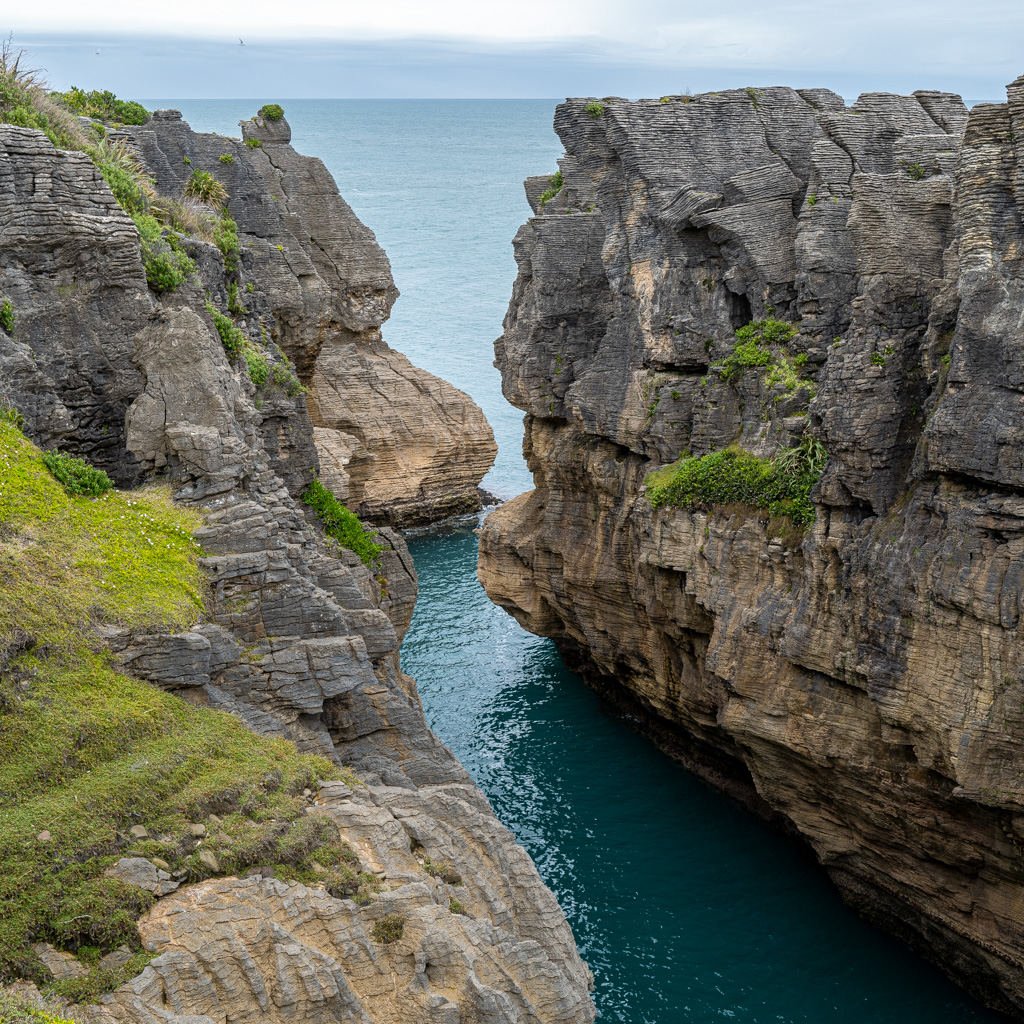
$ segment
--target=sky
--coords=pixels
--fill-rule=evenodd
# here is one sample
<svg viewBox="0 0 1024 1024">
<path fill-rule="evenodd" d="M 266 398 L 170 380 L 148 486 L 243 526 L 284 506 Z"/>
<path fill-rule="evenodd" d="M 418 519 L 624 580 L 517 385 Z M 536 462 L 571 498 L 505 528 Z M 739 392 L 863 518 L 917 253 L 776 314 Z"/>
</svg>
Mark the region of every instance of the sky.
<svg viewBox="0 0 1024 1024">
<path fill-rule="evenodd" d="M 702 0 L 310 0 L 285 5 L 281 0 L 177 0 L 172 4 L 48 0 L 40 5 L 21 4 L 2 32 L 47 72 L 53 87 L 111 88 L 121 96 L 230 97 L 477 97 L 652 96 L 689 91 L 781 84 L 830 87 L 852 100 L 862 91 L 949 90 L 972 100 L 1003 100 L 1005 84 L 1024 72 L 1024 5 L 1018 0 L 862 0 L 842 3 L 831 0 L 733 0 L 727 5 Z"/>
</svg>

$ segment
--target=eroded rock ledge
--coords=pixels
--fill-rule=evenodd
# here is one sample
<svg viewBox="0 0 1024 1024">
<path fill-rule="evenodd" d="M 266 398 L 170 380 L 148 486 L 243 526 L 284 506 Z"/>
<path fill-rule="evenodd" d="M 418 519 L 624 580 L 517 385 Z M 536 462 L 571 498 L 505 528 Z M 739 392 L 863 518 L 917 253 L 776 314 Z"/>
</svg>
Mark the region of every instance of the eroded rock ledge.
<svg viewBox="0 0 1024 1024">
<path fill-rule="evenodd" d="M 147 289 L 138 233 L 86 156 L 57 151 L 40 132 L 0 124 L 0 281 L 18 316 L 13 333 L 0 330 L 0 381 L 34 441 L 82 453 L 126 486 L 158 477 L 205 516 L 200 539 L 211 590 L 204 622 L 179 635 L 104 629 L 101 636 L 125 669 L 196 704 L 232 712 L 260 734 L 282 736 L 359 772 L 359 786 L 326 785 L 309 812 L 328 815 L 383 890 L 368 906 L 269 877 L 215 878 L 165 894 L 139 926 L 147 950 L 159 954 L 138 978 L 105 999 L 98 1020 L 199 1024 L 234 1020 L 371 1021 L 592 1022 L 591 979 L 558 903 L 451 752 L 427 729 L 414 681 L 401 672 L 398 647 L 411 618 L 416 592 L 415 569 L 400 535 L 383 526 L 382 580 L 350 552 L 327 546 L 294 498 L 318 461 L 304 396 L 278 394 L 258 407 L 253 383 L 238 363 L 231 365 L 205 306 L 207 294 L 226 306 L 224 267 L 214 246 L 186 238 L 202 279 L 161 297 Z M 374 500 L 398 508 L 397 521 L 439 505 L 410 467 L 432 465 L 444 452 L 426 438 L 428 424 L 467 454 L 447 493 L 474 492 L 494 444 L 479 409 L 448 385 L 413 368 L 379 341 L 379 328 L 395 295 L 383 252 L 338 196 L 321 163 L 294 155 L 279 121 L 260 152 L 225 139 L 193 134 L 176 115 L 164 113 L 130 134 L 165 195 L 181 194 L 183 157 L 226 178 L 243 240 L 239 274 L 255 324 L 268 325 L 316 392 L 321 380 L 357 407 L 362 389 L 386 390 L 382 366 L 416 384 L 387 442 L 402 452 L 407 428 L 419 431 L 420 448 L 401 472 L 413 489 L 379 487 Z M 366 371 L 342 383 L 322 366 L 323 353 L 347 348 Z M 374 925 L 391 912 L 406 922 L 400 940 L 373 939 Z M 461 885 L 423 871 L 426 858 L 453 866 Z M 318 228 L 306 236 L 303 217 Z"/>
<path fill-rule="evenodd" d="M 1024 684 L 1020 627 L 1024 543 L 1024 358 L 1019 323 L 1024 287 L 1021 170 L 1024 165 L 1024 78 L 1008 86 L 1008 103 L 966 109 L 957 96 L 866 94 L 850 107 L 828 90 L 763 89 L 635 102 L 572 100 L 558 107 L 554 125 L 565 146 L 563 189 L 544 205 L 547 177 L 526 181 L 535 214 L 514 239 L 519 273 L 497 354 L 506 396 L 527 413 L 526 449 L 537 487 L 491 514 L 482 533 L 479 576 L 490 596 L 530 630 L 551 637 L 592 684 L 644 708 L 655 735 L 696 770 L 804 837 L 852 906 L 911 942 L 989 1005 L 1024 1018 L 1024 946 L 1019 909 L 1024 895 Z M 817 521 L 802 538 L 744 507 L 652 510 L 644 489 L 647 473 L 688 453 L 698 456 L 734 445 L 766 457 L 808 435 L 828 451 L 827 469 L 814 493 Z M 736 328 L 769 316 L 788 321 L 800 332 L 788 344 L 809 383 L 800 402 L 755 367 L 728 380 L 712 368 L 733 348 Z"/>
</svg>

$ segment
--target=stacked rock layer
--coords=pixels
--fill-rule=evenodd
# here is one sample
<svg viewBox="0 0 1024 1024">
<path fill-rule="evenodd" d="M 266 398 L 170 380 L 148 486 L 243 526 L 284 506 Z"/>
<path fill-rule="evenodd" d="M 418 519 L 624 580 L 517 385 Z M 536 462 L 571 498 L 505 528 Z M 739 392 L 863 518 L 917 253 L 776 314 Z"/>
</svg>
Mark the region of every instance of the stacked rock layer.
<svg viewBox="0 0 1024 1024">
<path fill-rule="evenodd" d="M 548 636 L 594 686 L 643 711 L 652 735 L 702 775 L 806 840 L 851 905 L 911 942 L 987 1003 L 1024 1018 L 1024 667 L 1020 620 L 1024 604 L 1024 350 L 1019 319 L 1024 300 L 1024 78 L 1009 86 L 1007 103 L 966 108 L 957 96 L 864 94 L 852 107 L 828 90 L 754 89 L 637 102 L 572 100 L 558 107 L 554 125 L 565 146 L 562 190 L 549 199 L 547 177 L 525 183 L 535 214 L 514 239 L 519 273 L 497 354 L 507 398 L 527 413 L 526 453 L 537 487 L 489 516 L 482 534 L 479 574 L 490 596 L 532 631 Z M 817 520 L 806 532 L 747 506 L 652 509 L 645 482 L 650 472 L 678 459 L 736 447 L 765 458 L 813 438 L 827 451 L 827 467 L 813 495 Z M 797 385 L 756 366 L 731 374 L 715 368 L 735 349 L 737 328 L 769 318 L 791 324 L 788 370 L 801 367 Z"/>
</svg>

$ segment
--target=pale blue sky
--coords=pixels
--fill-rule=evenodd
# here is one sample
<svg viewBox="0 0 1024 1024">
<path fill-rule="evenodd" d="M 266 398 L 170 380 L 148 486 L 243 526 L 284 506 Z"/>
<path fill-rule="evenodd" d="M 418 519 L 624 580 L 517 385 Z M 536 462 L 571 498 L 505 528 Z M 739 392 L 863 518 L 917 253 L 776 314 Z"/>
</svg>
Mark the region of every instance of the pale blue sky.
<svg viewBox="0 0 1024 1024">
<path fill-rule="evenodd" d="M 1024 72 L 1024 3 L 932 0 L 863 0 L 859 3 L 741 0 L 718 6 L 705 0 L 518 0 L 511 2 L 380 0 L 359 3 L 312 0 L 286 6 L 278 0 L 177 0 L 173 5 L 81 4 L 80 0 L 50 0 L 44 5 L 20 5 L 16 20 L 2 27 L 48 71 L 54 86 L 111 87 L 120 95 L 336 97 L 644 95 L 735 86 L 780 84 L 829 86 L 850 98 L 865 90 L 949 89 L 972 99 L 1002 99 L 1004 84 Z"/>
</svg>

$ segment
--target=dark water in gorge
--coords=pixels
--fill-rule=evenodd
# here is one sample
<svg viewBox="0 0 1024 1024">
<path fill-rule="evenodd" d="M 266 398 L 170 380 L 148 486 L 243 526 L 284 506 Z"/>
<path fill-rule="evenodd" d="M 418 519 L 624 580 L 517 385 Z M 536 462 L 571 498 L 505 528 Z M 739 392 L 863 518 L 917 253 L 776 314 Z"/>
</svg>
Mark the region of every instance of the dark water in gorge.
<svg viewBox="0 0 1024 1024">
<path fill-rule="evenodd" d="M 997 1021 L 923 961 L 846 910 L 820 871 L 799 850 L 684 772 L 618 719 L 562 664 L 551 643 L 526 633 L 487 600 L 475 579 L 476 538 L 469 524 L 411 538 L 421 589 L 414 622 L 403 648 L 404 668 L 417 678 L 429 723 L 454 750 L 530 854 L 566 910 L 581 949 L 596 974 L 596 999 L 603 1022 L 678 1024 L 733 1020 L 755 1024 L 979 1024 Z M 384 333 L 391 345 L 473 395 L 494 426 L 502 453 L 485 485 L 506 498 L 531 486 L 520 456 L 521 415 L 502 401 L 490 343 L 499 332 L 515 272 L 509 241 L 528 212 L 520 184 L 526 174 L 553 172 L 561 147 L 550 129 L 553 101 L 289 101 L 286 106 L 297 150 L 324 158 L 346 198 L 388 251 L 402 296 Z M 196 129 L 235 134 L 237 120 L 254 112 L 260 101 L 172 101 Z"/>
</svg>

